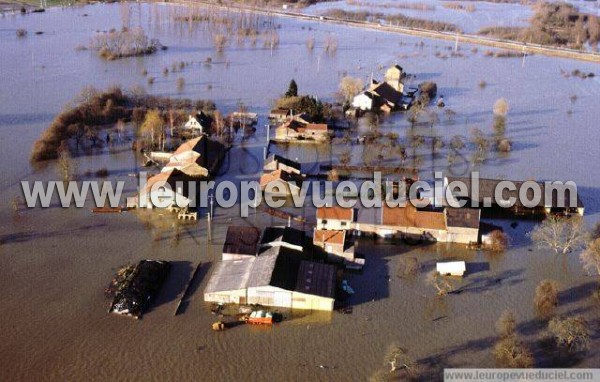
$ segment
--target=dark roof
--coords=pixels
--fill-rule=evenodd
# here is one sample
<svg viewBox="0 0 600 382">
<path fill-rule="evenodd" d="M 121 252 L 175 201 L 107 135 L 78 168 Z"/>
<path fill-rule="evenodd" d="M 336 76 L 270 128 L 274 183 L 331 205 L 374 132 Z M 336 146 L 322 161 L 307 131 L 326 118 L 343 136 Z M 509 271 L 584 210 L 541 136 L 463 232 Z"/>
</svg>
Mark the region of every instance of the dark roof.
<svg viewBox="0 0 600 382">
<path fill-rule="evenodd" d="M 278 253 L 274 268 L 271 277 L 269 284 L 274 287 L 277 287 L 288 290 L 294 290 L 298 276 L 301 261 L 304 259 L 304 254 L 285 247 L 278 246 L 270 249 L 268 253 L 274 252 Z"/>
<path fill-rule="evenodd" d="M 240 226 L 229 226 L 227 232 L 224 245 L 223 246 L 223 253 L 238 254 L 251 255 L 255 255 L 260 237 L 260 232 L 256 227 Z"/>
<path fill-rule="evenodd" d="M 202 111 L 198 112 L 195 117 L 196 119 L 200 124 L 202 126 L 205 128 L 210 127 L 212 123 L 212 118 Z"/>
<path fill-rule="evenodd" d="M 446 210 L 447 226 L 451 227 L 474 228 L 479 228 L 480 222 L 480 216 L 481 210 L 473 208 L 457 208 L 448 207 Z"/>
<path fill-rule="evenodd" d="M 271 154 L 265 161 L 265 165 L 272 162 L 278 162 L 290 167 L 294 168 L 300 171 L 301 169 L 301 165 L 297 162 L 293 161 L 289 159 L 276 154 Z"/>
<path fill-rule="evenodd" d="M 333 298 L 335 291 L 336 271 L 335 266 L 328 264 L 312 262 L 304 260 L 300 262 L 297 278 L 297 282 L 295 287 L 295 291 L 308 294 L 316 295 L 324 297 Z"/>
<path fill-rule="evenodd" d="M 385 100 L 394 104 L 399 104 L 403 99 L 403 94 L 397 91 L 388 84 L 386 82 L 382 82 L 375 87 L 370 90 Z"/>
<path fill-rule="evenodd" d="M 264 229 L 260 244 L 267 244 L 276 241 L 280 241 L 288 243 L 294 245 L 303 246 L 305 236 L 304 232 L 290 227 L 268 227 Z"/>
<path fill-rule="evenodd" d="M 493 203 L 495 200 L 495 190 L 499 183 L 507 180 L 499 179 L 479 179 L 479 190 L 478 200 L 481 206 L 483 202 L 484 198 L 491 198 Z M 525 181 L 508 181 L 511 182 L 516 186 L 516 191 L 503 190 L 502 198 L 507 201 L 510 197 L 514 197 L 516 200 L 515 207 L 524 207 L 519 197 L 519 190 Z M 542 182 L 535 182 L 540 185 L 541 193 L 540 201 L 538 207 L 558 207 L 558 202 L 556 193 L 552 193 L 552 200 L 548 201 L 545 200 L 545 184 Z M 468 198 L 471 199 L 471 193 L 472 189 L 470 177 L 447 177 L 448 185 L 454 181 L 460 181 L 466 185 L 468 192 Z M 565 191 L 565 196 L 564 205 L 568 207 L 569 205 L 569 193 Z M 533 199 L 533 191 L 529 188 L 527 191 L 527 197 L 529 200 Z M 577 207 L 583 208 L 583 204 L 578 195 L 577 196 Z"/>
</svg>

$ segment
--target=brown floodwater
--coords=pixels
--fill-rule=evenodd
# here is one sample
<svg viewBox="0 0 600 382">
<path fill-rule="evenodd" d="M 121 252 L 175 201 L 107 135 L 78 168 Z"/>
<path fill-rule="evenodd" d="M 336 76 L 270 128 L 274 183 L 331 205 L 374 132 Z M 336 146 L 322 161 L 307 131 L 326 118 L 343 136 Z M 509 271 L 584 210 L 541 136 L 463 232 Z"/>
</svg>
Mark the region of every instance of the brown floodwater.
<svg viewBox="0 0 600 382">
<path fill-rule="evenodd" d="M 157 211 L 93 216 L 90 201 L 83 209 L 57 207 L 13 210 L 12 201 L 20 192 L 19 181 L 56 179 L 55 163 L 34 170 L 27 161 L 31 145 L 62 107 L 85 86 L 142 85 L 149 92 L 163 95 L 214 99 L 223 112 L 233 111 L 240 101 L 264 115 L 293 76 L 304 93 L 314 93 L 327 100 L 333 99 L 341 76 L 346 73 L 366 79 L 383 75 L 378 68 L 398 62 L 416 76 L 411 82 L 436 81 L 454 117 L 437 110 L 440 123 L 420 130 L 447 139 L 458 134 L 467 137 L 475 126 L 492 135 L 492 104 L 502 96 L 510 103 L 506 135 L 515 142 L 508 158 L 493 154 L 479 168 L 484 176 L 494 177 L 575 180 L 586 207 L 588 224 L 597 222 L 600 205 L 599 89 L 599 79 L 564 78 L 560 72 L 577 69 L 598 74 L 598 65 L 544 57 L 493 59 L 462 45 L 463 57 L 438 58 L 435 51 L 449 55 L 447 43 L 428 40 L 419 48 L 420 39 L 329 25 L 280 20 L 281 45 L 275 50 L 232 43 L 221 56 L 214 51 L 209 32 L 201 28 L 190 31 L 158 17 L 167 13 L 167 6 L 132 5 L 131 20 L 170 47 L 150 57 L 105 62 L 89 51 L 75 51 L 76 45 L 87 44 L 94 31 L 121 27 L 121 5 L 97 5 L 78 8 L 52 9 L 44 14 L 0 17 L 0 196 L 0 289 L 2 293 L 0 329 L 0 380 L 162 380 L 171 379 L 216 381 L 249 380 L 365 380 L 382 365 L 385 351 L 392 342 L 406 348 L 421 363 L 426 380 L 440 379 L 443 367 L 493 367 L 494 322 L 506 308 L 515 311 L 520 332 L 534 351 L 538 366 L 564 366 L 543 349 L 548 336 L 544 323 L 537 320 L 532 303 L 535 287 L 542 279 L 556 279 L 561 291 L 557 314 L 582 314 L 590 322 L 593 336 L 590 351 L 566 364 L 581 367 L 600 367 L 598 340 L 599 304 L 590 297 L 599 280 L 585 276 L 574 252 L 563 259 L 533 247 L 527 236 L 534 222 L 494 221 L 512 237 L 508 252 L 496 255 L 444 244 L 417 246 L 360 238 L 357 251 L 368 261 L 364 274 L 346 275 L 356 293 L 349 301 L 354 313 L 300 313 L 272 328 L 237 327 L 222 333 L 211 332 L 210 325 L 215 319 L 201 296 L 213 262 L 218 260 L 225 231 L 229 224 L 281 225 L 287 222 L 257 212 L 242 220 L 235 209 L 217 208 L 210 243 L 204 217 L 197 223 L 177 224 L 171 215 Z M 110 315 L 103 291 L 118 267 L 147 257 L 174 261 L 173 271 L 152 309 L 139 321 Z M 265 140 L 264 117 L 254 134 L 244 140 L 240 132 L 217 180 L 254 180 L 259 176 Z M 135 192 L 135 178 L 128 176 L 140 170 L 140 162 L 122 142 L 105 151 L 79 153 L 76 159 L 79 174 L 107 166 L 110 180 L 125 180 L 129 194 Z M 350 150 L 354 164 L 373 160 L 373 147 L 336 144 L 332 147 L 270 147 L 275 151 L 302 162 L 306 171 L 316 172 L 315 165 L 335 163 L 340 152 Z M 463 292 L 440 299 L 424 280 L 438 259 L 465 259 L 473 266 L 466 277 L 455 285 Z M 447 168 L 444 152 L 433 156 L 426 145 L 418 149 L 422 177 Z M 401 140 L 408 140 L 409 124 L 403 114 L 381 122 L 380 132 L 397 132 Z M 183 289 L 198 262 L 202 268 L 181 315 L 173 316 Z M 416 256 L 423 267 L 418 275 L 407 280 L 396 275 L 401 260 Z M 339 46 L 336 55 L 323 54 L 322 43 L 328 34 L 336 37 Z M 180 61 L 192 62 L 184 71 L 164 77 L 161 69 Z M 305 40 L 313 35 L 318 43 L 313 53 L 306 51 Z M 145 67 L 157 80 L 151 87 L 140 73 Z M 24 40 L 14 36 L 19 27 L 31 32 Z M 180 93 L 175 85 L 177 77 L 185 77 L 185 88 Z M 314 220 L 314 210 L 309 207 L 299 212 Z M 393 156 L 385 153 L 382 163 L 397 163 Z M 215 59 L 210 67 L 200 63 L 209 55 Z M 360 134 L 372 133 L 369 126 L 361 126 Z M 488 83 L 484 89 L 477 85 L 483 78 Z"/>
</svg>

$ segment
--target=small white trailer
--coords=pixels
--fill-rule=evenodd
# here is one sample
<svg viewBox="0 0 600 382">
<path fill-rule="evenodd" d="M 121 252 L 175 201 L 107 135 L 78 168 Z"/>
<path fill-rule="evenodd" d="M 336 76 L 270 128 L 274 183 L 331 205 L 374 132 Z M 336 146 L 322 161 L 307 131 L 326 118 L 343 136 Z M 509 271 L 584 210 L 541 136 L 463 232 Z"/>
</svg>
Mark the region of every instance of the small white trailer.
<svg viewBox="0 0 600 382">
<path fill-rule="evenodd" d="M 452 261 L 450 262 L 438 262 L 436 265 L 436 269 L 439 274 L 443 275 L 458 276 L 462 277 L 466 270 L 466 263 L 463 261 Z"/>
</svg>

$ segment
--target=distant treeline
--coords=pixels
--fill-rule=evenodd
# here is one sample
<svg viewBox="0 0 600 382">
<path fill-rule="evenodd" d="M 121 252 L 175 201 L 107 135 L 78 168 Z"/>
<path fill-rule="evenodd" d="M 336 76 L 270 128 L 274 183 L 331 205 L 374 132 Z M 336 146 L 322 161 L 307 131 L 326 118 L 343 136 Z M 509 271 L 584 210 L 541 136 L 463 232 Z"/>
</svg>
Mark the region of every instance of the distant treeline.
<svg viewBox="0 0 600 382">
<path fill-rule="evenodd" d="M 491 27 L 480 30 L 479 34 L 529 43 L 545 45 L 560 46 L 579 49 L 588 43 L 594 50 L 600 41 L 600 19 L 593 15 L 582 13 L 573 5 L 565 3 L 540 3 L 535 6 L 535 14 L 532 19 L 529 27 Z"/>
<path fill-rule="evenodd" d="M 127 92 L 118 87 L 112 87 L 102 92 L 90 87 L 84 89 L 74 102 L 68 106 L 58 115 L 35 143 L 30 156 L 32 162 L 38 162 L 57 158 L 62 147 L 71 139 L 80 140 L 84 135 L 94 142 L 98 139 L 98 129 L 107 125 L 113 125 L 120 121 L 126 122 L 131 121 L 139 125 L 143 121 L 148 110 L 158 110 L 162 112 L 177 111 L 179 115 L 186 115 L 187 111 L 196 110 L 215 111 L 214 101 L 182 99 L 176 99 L 154 96 L 138 92 Z"/>
<path fill-rule="evenodd" d="M 447 31 L 454 32 L 459 31 L 458 27 L 453 24 L 444 22 L 413 18 L 400 14 L 387 14 L 375 12 L 363 11 L 348 11 L 341 9 L 332 9 L 325 12 L 323 16 L 334 18 L 358 21 L 377 22 L 383 21 L 388 24 L 396 25 L 413 28 L 417 28 L 438 31 Z"/>
</svg>

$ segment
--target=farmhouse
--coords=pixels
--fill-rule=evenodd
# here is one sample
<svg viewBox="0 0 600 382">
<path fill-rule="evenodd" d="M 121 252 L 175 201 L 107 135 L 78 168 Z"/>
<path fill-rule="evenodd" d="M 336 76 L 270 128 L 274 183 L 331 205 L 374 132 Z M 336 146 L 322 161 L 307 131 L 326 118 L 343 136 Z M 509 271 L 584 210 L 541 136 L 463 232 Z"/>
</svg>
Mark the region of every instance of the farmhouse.
<svg viewBox="0 0 600 382">
<path fill-rule="evenodd" d="M 180 146 L 173 154 L 161 172 L 168 172 L 172 170 L 178 170 L 189 176 L 198 177 L 206 177 L 213 173 L 217 170 L 219 165 L 225 154 L 225 146 L 219 142 L 213 140 L 202 134 L 201 136 L 187 141 Z"/>
<path fill-rule="evenodd" d="M 465 244 L 479 242 L 480 210 L 464 208 L 459 209 L 451 208 L 417 208 L 412 203 L 408 203 L 403 207 L 389 207 L 385 202 L 381 208 L 361 208 L 356 211 L 338 206 L 334 207 L 322 207 L 317 210 L 317 230 L 355 230 L 358 234 L 365 233 L 375 234 L 382 237 L 392 237 L 397 235 L 433 241 L 464 243 Z"/>
<path fill-rule="evenodd" d="M 273 109 L 271 110 L 269 115 L 269 119 L 279 123 L 283 122 L 288 119 L 288 117 L 292 115 L 292 111 L 288 109 L 284 109 L 278 108 L 277 109 Z"/>
<path fill-rule="evenodd" d="M 482 209 L 482 216 L 485 217 L 524 215 L 535 216 L 542 216 L 553 213 L 558 213 L 577 214 L 583 216 L 584 212 L 584 206 L 575 189 L 571 191 L 567 190 L 563 193 L 559 190 L 548 187 L 542 182 L 532 182 L 539 186 L 541 192 L 539 202 L 533 207 L 526 207 L 519 196 L 519 190 L 525 185 L 527 200 L 534 200 L 534 193 L 532 189 L 528 188 L 525 181 L 508 181 L 516 186 L 514 190 L 503 189 L 502 196 L 503 201 L 496 200 L 495 196 L 495 192 L 499 185 L 504 180 L 490 179 L 478 179 L 478 185 L 470 180 L 471 178 L 447 177 L 443 180 L 445 189 L 454 182 L 459 182 L 465 185 L 467 189 L 467 196 L 460 196 L 455 192 L 456 199 L 466 201 L 468 206 L 473 206 L 472 202 L 476 202 L 478 207 Z M 492 204 L 488 207 L 484 206 L 484 200 L 489 200 Z M 508 200 L 513 197 L 514 204 L 507 202 L 501 203 Z"/>
<path fill-rule="evenodd" d="M 245 304 L 256 304 L 287 308 L 332 311 L 334 306 L 334 296 L 336 284 L 336 266 L 308 261 L 299 252 L 280 246 L 276 246 L 257 257 L 249 257 L 244 259 L 223 261 L 217 264 L 211 275 L 204 293 L 204 301 L 211 302 Z"/>
<path fill-rule="evenodd" d="M 404 92 L 404 87 L 403 80 L 406 75 L 402 67 L 396 64 L 389 68 L 386 72 L 384 78 L 386 83 L 392 87 L 395 91 L 402 93 Z"/>
<path fill-rule="evenodd" d="M 398 65 L 394 65 L 386 71 L 384 82 L 379 82 L 375 80 L 371 80 L 368 88 L 353 98 L 352 106 L 357 109 L 364 111 L 370 111 L 379 110 L 387 113 L 398 110 L 406 110 L 410 107 L 411 97 L 404 95 L 404 87 L 403 80 L 406 75 L 402 67 Z"/>
<path fill-rule="evenodd" d="M 253 257 L 257 255 L 257 246 L 261 236 L 260 232 L 256 227 L 246 226 L 229 226 L 227 231 L 223 249 L 222 260 L 238 260 L 249 257 Z"/>
<path fill-rule="evenodd" d="M 321 230 L 315 229 L 313 239 L 313 244 L 324 249 L 327 254 L 330 261 L 334 261 L 345 260 L 351 262 L 355 260 L 355 245 L 350 239 L 346 230 Z"/>
<path fill-rule="evenodd" d="M 299 115 L 283 123 L 275 129 L 275 141 L 283 142 L 302 141 L 321 142 L 326 141 L 330 138 L 327 124 L 321 124 L 309 122 L 303 119 Z"/>
<path fill-rule="evenodd" d="M 265 160 L 264 167 L 264 172 L 271 172 L 277 170 L 282 170 L 288 173 L 301 175 L 301 165 L 297 162 L 288 159 L 276 154 L 273 154 Z"/>
<path fill-rule="evenodd" d="M 346 208 L 338 206 L 332 206 L 328 207 L 322 207 L 318 208 L 316 213 L 317 223 L 317 230 L 344 230 L 353 228 L 354 216 L 354 210 L 350 208 Z"/>
<path fill-rule="evenodd" d="M 267 174 L 263 174 L 260 179 L 260 184 L 261 190 L 265 191 L 273 195 L 287 196 L 293 194 L 293 193 L 298 194 L 305 179 L 302 176 L 295 173 L 290 173 L 284 170 L 280 169 Z"/>
<path fill-rule="evenodd" d="M 188 120 L 183 127 L 184 130 L 191 131 L 194 133 L 199 133 L 201 134 L 207 132 L 211 127 L 213 121 L 212 118 L 202 111 L 194 115 L 190 115 Z"/>
</svg>

